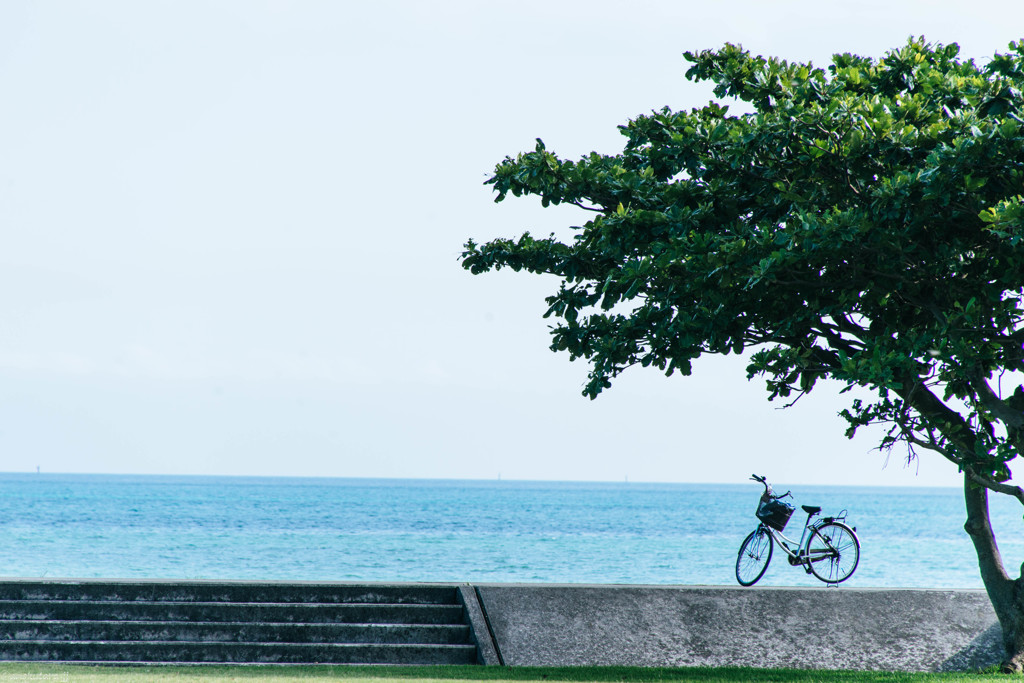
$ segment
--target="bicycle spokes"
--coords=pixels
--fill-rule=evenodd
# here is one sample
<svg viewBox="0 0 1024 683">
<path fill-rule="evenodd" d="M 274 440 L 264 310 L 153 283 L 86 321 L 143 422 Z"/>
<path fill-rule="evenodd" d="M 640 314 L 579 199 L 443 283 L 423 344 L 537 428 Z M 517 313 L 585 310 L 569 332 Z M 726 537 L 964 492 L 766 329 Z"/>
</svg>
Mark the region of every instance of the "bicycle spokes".
<svg viewBox="0 0 1024 683">
<path fill-rule="evenodd" d="M 808 550 L 809 567 L 816 577 L 827 583 L 839 583 L 850 577 L 859 562 L 859 543 L 854 532 L 847 526 L 837 523 L 827 523 L 815 529 L 808 543 Z"/>
<path fill-rule="evenodd" d="M 746 538 L 739 551 L 736 564 L 736 576 L 739 583 L 744 586 L 750 586 L 757 582 L 766 570 L 772 554 L 772 536 L 762 528 L 758 528 Z"/>
</svg>

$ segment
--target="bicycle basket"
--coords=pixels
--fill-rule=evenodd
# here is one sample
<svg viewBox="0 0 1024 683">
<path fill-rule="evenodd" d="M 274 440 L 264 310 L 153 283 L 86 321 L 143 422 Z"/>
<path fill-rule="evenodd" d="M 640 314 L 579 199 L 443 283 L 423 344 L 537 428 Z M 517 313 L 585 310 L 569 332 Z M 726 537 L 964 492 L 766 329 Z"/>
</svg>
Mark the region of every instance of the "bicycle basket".
<svg viewBox="0 0 1024 683">
<path fill-rule="evenodd" d="M 779 531 L 783 531 L 794 511 L 794 506 L 779 500 L 762 496 L 757 508 L 756 517 L 765 524 Z"/>
</svg>

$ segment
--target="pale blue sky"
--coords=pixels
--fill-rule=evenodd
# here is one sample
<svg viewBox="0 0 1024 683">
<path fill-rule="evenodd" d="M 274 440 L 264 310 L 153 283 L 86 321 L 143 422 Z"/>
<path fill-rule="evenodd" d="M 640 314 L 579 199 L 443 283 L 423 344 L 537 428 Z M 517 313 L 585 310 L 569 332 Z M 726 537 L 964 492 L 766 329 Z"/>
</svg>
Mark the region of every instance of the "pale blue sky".
<svg viewBox="0 0 1024 683">
<path fill-rule="evenodd" d="M 737 359 L 710 359 L 688 379 L 666 379 L 655 371 L 634 371 L 594 403 L 579 396 L 587 366 L 549 352 L 543 299 L 554 283 L 504 272 L 475 278 L 460 270 L 458 256 L 464 240 L 561 230 L 587 219 L 567 208 L 543 210 L 530 199 L 495 204 L 483 181 L 502 157 L 530 149 L 538 136 L 564 158 L 622 148 L 616 126 L 653 108 L 700 106 L 711 93 L 685 81 L 681 52 L 739 42 L 752 51 L 825 64 L 833 51 L 877 55 L 914 35 L 961 44 L 966 54 L 983 59 L 1024 33 L 1024 6 L 1016 2 L 515 2 L 110 1 L 60 2 L 0 2 L 0 470 L 91 472 L 743 482 L 751 470 L 791 483 L 957 484 L 953 468 L 928 456 L 912 471 L 872 450 L 871 439 L 845 440 L 836 397 L 825 389 L 785 413 L 766 401 L 759 382 L 748 383 Z"/>
</svg>

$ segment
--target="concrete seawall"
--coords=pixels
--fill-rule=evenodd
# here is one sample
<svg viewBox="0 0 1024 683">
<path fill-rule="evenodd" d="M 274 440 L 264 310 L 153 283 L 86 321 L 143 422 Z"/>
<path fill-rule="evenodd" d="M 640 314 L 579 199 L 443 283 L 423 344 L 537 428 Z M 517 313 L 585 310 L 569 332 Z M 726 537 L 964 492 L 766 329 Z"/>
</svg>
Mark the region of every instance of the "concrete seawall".
<svg viewBox="0 0 1024 683">
<path fill-rule="evenodd" d="M 284 582 L 57 579 L 10 579 L 0 581 L 0 660 L 39 661 L 249 662 L 418 663 L 472 663 L 517 666 L 629 665 L 651 667 L 688 666 L 730 666 L 911 671 L 970 671 L 1001 661 L 1001 630 L 984 591 L 887 589 L 605 585 Z"/>
<path fill-rule="evenodd" d="M 482 584 L 475 587 L 501 663 L 515 666 L 538 665 L 745 666 L 757 667 L 924 671 L 973 671 L 999 662 L 1001 657 L 1000 630 L 985 591 L 822 588 L 771 588 L 504 584 Z"/>
</svg>

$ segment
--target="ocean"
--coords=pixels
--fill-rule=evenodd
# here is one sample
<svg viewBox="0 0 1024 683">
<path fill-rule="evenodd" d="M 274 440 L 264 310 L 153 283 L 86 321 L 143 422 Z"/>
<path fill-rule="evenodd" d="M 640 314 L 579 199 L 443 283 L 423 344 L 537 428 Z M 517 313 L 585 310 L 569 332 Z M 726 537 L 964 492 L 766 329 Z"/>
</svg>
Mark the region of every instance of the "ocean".
<svg viewBox="0 0 1024 683">
<path fill-rule="evenodd" d="M 0 474 L 0 577 L 147 578 L 327 581 L 443 581 L 735 585 L 734 566 L 739 544 L 757 523 L 753 514 L 762 488 L 756 483 L 720 485 L 558 482 L 26 474 Z M 845 509 L 862 542 L 860 566 L 845 586 L 874 587 L 981 588 L 976 560 L 963 528 L 963 501 L 959 489 L 793 486 L 796 504 L 821 505 L 827 515 Z M 1024 559 L 1024 526 L 1020 506 L 1005 496 L 992 496 L 994 524 L 1007 567 L 1013 574 Z M 760 585 L 822 586 L 815 578 L 791 566 L 778 551 Z M 798 538 L 805 516 L 797 509 L 786 532 Z"/>
</svg>

